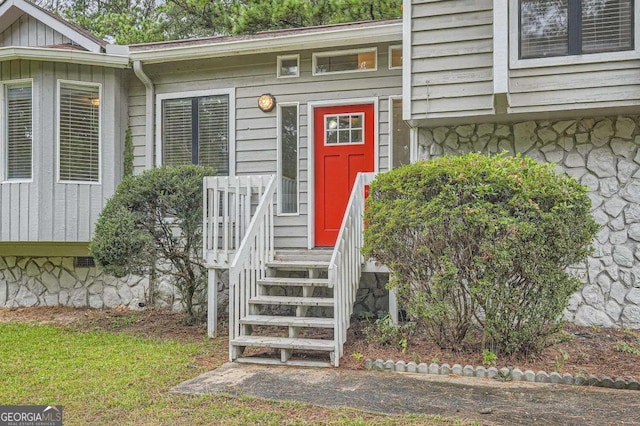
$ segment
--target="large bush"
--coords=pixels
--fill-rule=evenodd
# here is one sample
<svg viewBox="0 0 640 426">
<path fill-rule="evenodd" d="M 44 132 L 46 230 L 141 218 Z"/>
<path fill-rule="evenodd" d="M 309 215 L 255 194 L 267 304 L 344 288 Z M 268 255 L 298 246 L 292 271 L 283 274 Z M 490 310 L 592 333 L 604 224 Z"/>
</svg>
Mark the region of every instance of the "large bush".
<svg viewBox="0 0 640 426">
<path fill-rule="evenodd" d="M 568 267 L 584 260 L 591 250 L 590 244 L 599 228 L 590 215 L 591 204 L 586 188 L 571 178 L 557 174 L 553 165 L 539 164 L 529 158 L 471 154 L 457 157 L 449 156 L 413 164 L 379 175 L 372 184 L 367 204 L 364 254 L 389 266 L 393 273 L 392 286 L 410 317 L 427 329 L 432 337 L 443 347 L 460 348 L 471 329 L 480 329 L 485 347 L 509 353 L 540 350 L 547 338 L 561 327 L 563 311 L 571 294 L 581 286 L 580 280 L 566 271 Z"/>
<path fill-rule="evenodd" d="M 175 286 L 181 292 L 182 302 L 191 320 L 195 319 L 194 304 L 194 295 L 204 290 L 206 278 L 201 252 L 202 246 L 202 177 L 213 174 L 212 170 L 203 166 L 185 165 L 187 166 L 155 168 L 133 177 L 126 177 L 118 187 L 113 197 L 108 200 L 96 223 L 95 234 L 89 249 L 101 268 L 118 277 L 129 273 L 146 274 L 157 272 L 172 279 Z"/>
</svg>

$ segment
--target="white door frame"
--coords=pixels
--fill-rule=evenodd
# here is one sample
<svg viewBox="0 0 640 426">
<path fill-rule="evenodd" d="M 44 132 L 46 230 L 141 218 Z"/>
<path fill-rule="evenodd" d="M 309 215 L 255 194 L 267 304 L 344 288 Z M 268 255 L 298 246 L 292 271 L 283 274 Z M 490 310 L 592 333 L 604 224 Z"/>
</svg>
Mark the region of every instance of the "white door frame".
<svg viewBox="0 0 640 426">
<path fill-rule="evenodd" d="M 374 170 L 376 173 L 379 169 L 379 97 L 369 97 L 367 98 L 355 98 L 335 100 L 312 101 L 307 103 L 307 146 L 308 150 L 307 163 L 308 181 L 307 185 L 308 227 L 308 248 L 311 249 L 315 247 L 315 144 L 314 136 L 315 108 L 348 105 L 352 105 L 373 104 L 374 108 Z"/>
</svg>

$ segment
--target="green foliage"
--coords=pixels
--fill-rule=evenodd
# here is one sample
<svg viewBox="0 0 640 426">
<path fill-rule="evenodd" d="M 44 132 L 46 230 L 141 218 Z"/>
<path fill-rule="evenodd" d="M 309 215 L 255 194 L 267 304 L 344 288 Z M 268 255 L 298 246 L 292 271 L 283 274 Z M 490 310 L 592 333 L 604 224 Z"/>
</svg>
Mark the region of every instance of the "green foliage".
<svg viewBox="0 0 640 426">
<path fill-rule="evenodd" d="M 124 171 L 123 172 L 124 176 L 132 176 L 133 174 L 134 147 L 133 146 L 131 129 L 132 128 L 128 127 L 125 134 L 125 142 L 123 160 Z"/>
<path fill-rule="evenodd" d="M 116 190 L 115 195 L 107 202 L 96 223 L 95 234 L 90 244 L 90 250 L 100 267 L 109 273 L 119 277 L 129 273 L 148 274 L 154 269 L 171 279 L 180 292 L 185 309 L 191 319 L 195 319 L 193 304 L 194 295 L 204 290 L 206 278 L 201 254 L 202 232 L 202 181 L 204 176 L 214 174 L 211 169 L 199 166 L 187 165 L 176 167 L 163 167 L 149 170 L 138 176 L 126 177 Z"/>
<path fill-rule="evenodd" d="M 233 19 L 230 30 L 233 34 L 254 33 L 259 31 L 313 26 L 357 21 L 372 20 L 402 17 L 401 0 L 327 0 L 323 1 L 313 0 L 247 0 L 233 2 L 231 8 Z"/>
<path fill-rule="evenodd" d="M 389 266 L 395 277 L 390 283 L 407 311 L 442 347 L 459 348 L 471 327 L 479 327 L 486 343 L 506 353 L 536 351 L 543 346 L 547 337 L 560 330 L 562 313 L 570 296 L 581 284 L 578 278 L 566 272 L 568 267 L 584 260 L 591 250 L 590 244 L 599 228 L 589 214 L 591 205 L 586 189 L 570 177 L 557 175 L 551 165 L 542 165 L 528 158 L 470 154 L 465 156 L 443 157 L 406 166 L 378 176 L 372 184 L 367 204 L 364 254 Z"/>
<path fill-rule="evenodd" d="M 614 347 L 615 351 L 631 354 L 638 356 L 640 356 L 640 347 L 628 342 L 623 341 L 619 341 Z"/>
<path fill-rule="evenodd" d="M 221 0 L 214 1 L 208 0 L 78 0 L 74 2 L 58 2 L 54 0 L 42 0 L 42 6 L 60 14 L 71 22 L 84 28 L 97 36 L 119 44 L 127 44 L 207 36 L 254 33 L 260 31 L 269 30 L 401 17 L 401 0 Z"/>
<path fill-rule="evenodd" d="M 68 4 L 61 10 L 56 10 L 66 19 L 75 24 L 88 30 L 96 36 L 120 44 L 127 44 L 166 40 L 164 13 L 165 15 L 166 5 L 149 0 L 110 0 L 106 1 L 90 0 L 77 0 Z"/>
<path fill-rule="evenodd" d="M 493 352 L 489 350 L 483 348 L 482 353 L 482 362 L 484 366 L 495 366 L 497 362 L 497 355 Z"/>
<path fill-rule="evenodd" d="M 403 353 L 407 351 L 409 338 L 415 331 L 415 324 L 410 322 L 399 325 L 394 324 L 390 316 L 387 315 L 378 319 L 368 327 L 365 330 L 365 334 L 369 340 L 382 345 L 390 345 L 401 349 Z"/>
</svg>

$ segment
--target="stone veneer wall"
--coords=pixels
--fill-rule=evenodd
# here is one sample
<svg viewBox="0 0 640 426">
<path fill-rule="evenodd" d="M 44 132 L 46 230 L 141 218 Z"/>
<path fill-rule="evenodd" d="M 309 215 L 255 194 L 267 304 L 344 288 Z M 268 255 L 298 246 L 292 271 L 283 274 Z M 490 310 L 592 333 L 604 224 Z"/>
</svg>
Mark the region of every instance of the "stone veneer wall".
<svg viewBox="0 0 640 426">
<path fill-rule="evenodd" d="M 522 153 L 538 161 L 555 163 L 560 171 L 573 177 L 591 189 L 592 213 L 595 219 L 602 227 L 594 242 L 595 252 L 584 265 L 578 265 L 576 271 L 584 278 L 585 286 L 571 297 L 566 312 L 567 319 L 581 325 L 618 326 L 640 329 L 640 149 L 640 116 L 617 116 L 556 121 L 530 121 L 506 124 L 486 124 L 423 128 L 418 131 L 418 155 L 422 160 L 447 154 L 456 154 L 474 151 L 493 153 L 503 152 Z"/>
<path fill-rule="evenodd" d="M 65 306 L 103 308 L 112 308 L 122 306 L 133 309 L 139 309 L 139 303 L 148 304 L 149 279 L 131 274 L 122 278 L 116 278 L 95 267 L 76 267 L 74 257 L 0 257 L 0 307 L 35 306 Z M 181 310 L 181 295 L 167 280 L 159 279 L 154 292 L 154 306 Z M 228 279 L 219 279 L 219 315 L 224 316 L 228 311 Z M 206 298 L 204 294 L 195 301 L 205 307 Z"/>
</svg>

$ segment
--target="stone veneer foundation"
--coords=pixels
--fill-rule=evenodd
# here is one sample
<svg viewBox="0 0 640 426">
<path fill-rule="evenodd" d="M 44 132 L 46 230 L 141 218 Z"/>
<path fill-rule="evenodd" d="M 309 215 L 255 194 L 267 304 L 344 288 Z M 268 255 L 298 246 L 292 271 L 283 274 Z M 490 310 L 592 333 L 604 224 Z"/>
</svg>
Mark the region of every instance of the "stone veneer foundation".
<svg viewBox="0 0 640 426">
<path fill-rule="evenodd" d="M 65 306 L 103 308 L 125 307 L 135 309 L 148 305 L 150 300 L 149 289 L 149 279 L 134 275 L 129 275 L 122 278 L 116 278 L 95 267 L 83 267 L 75 265 L 75 257 L 7 257 L 0 257 L 0 307 L 37 306 Z M 153 306 L 182 310 L 181 295 L 167 280 L 159 279 L 156 284 L 153 295 Z M 219 280 L 219 312 L 221 316 L 228 312 L 228 287 L 225 283 L 229 280 Z M 207 299 L 203 296 L 196 298 L 196 304 L 201 304 Z"/>
<path fill-rule="evenodd" d="M 418 134 L 418 156 L 423 160 L 447 154 L 474 152 L 497 153 L 505 151 L 512 154 L 522 153 L 538 161 L 556 163 L 558 170 L 571 176 L 590 188 L 593 217 L 602 227 L 594 242 L 595 251 L 583 265 L 577 265 L 575 272 L 581 275 L 586 285 L 572 296 L 566 311 L 566 318 L 578 324 L 609 327 L 616 326 L 640 328 L 640 152 L 640 116 L 617 116 L 556 121 L 531 121 L 502 124 L 485 124 L 427 128 L 420 128 Z"/>
</svg>

